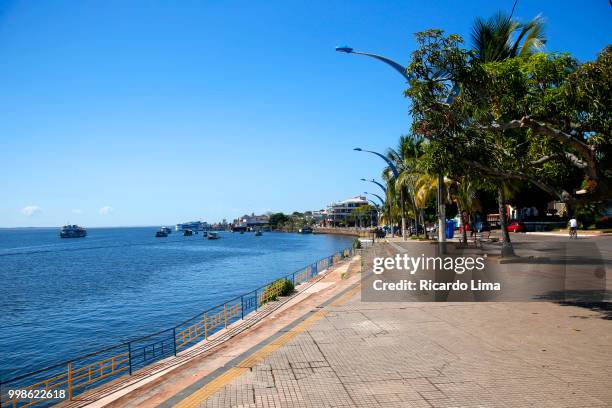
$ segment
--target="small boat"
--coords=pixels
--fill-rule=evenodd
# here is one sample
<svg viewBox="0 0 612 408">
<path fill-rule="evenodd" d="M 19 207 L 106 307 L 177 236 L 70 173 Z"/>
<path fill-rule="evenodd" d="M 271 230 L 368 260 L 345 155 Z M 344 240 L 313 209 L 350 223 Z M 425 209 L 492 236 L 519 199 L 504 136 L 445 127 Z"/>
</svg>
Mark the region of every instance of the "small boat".
<svg viewBox="0 0 612 408">
<path fill-rule="evenodd" d="M 86 229 L 80 226 L 76 225 L 64 225 L 60 231 L 60 237 L 63 238 L 77 238 L 86 237 L 87 233 Z"/>
<path fill-rule="evenodd" d="M 190 229 L 186 229 L 184 230 L 183 231 L 183 236 L 191 236 L 193 235 L 193 231 Z"/>
<path fill-rule="evenodd" d="M 304 234 L 309 234 L 313 233 L 313 232 L 312 228 L 308 227 L 303 227 L 299 229 L 299 233 Z"/>
<path fill-rule="evenodd" d="M 168 235 L 168 234 L 163 228 L 156 232 L 155 237 L 167 237 Z"/>
<path fill-rule="evenodd" d="M 165 232 L 167 235 L 170 234 L 171 234 L 172 230 L 170 227 L 161 227 L 160 230 L 161 231 Z"/>
<path fill-rule="evenodd" d="M 261 230 L 258 230 L 255 232 L 255 236 L 261 236 L 263 235 Z"/>
<path fill-rule="evenodd" d="M 202 234 L 204 239 L 206 239 L 209 232 L 207 231 L 203 231 Z"/>
<path fill-rule="evenodd" d="M 207 237 L 210 240 L 218 239 L 220 238 L 217 232 L 208 232 Z"/>
</svg>

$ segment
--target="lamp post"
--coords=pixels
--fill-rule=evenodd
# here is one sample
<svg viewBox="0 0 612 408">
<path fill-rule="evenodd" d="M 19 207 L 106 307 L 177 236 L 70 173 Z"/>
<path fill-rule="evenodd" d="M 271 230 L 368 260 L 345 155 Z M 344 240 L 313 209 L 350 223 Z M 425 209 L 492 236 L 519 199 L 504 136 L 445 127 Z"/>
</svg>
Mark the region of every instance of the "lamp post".
<svg viewBox="0 0 612 408">
<path fill-rule="evenodd" d="M 346 46 L 339 46 L 335 48 L 337 52 L 342 52 L 348 54 L 362 55 L 376 59 L 386 64 L 402 75 L 402 76 L 408 83 L 414 78 L 407 73 L 407 68 L 400 64 L 386 57 L 371 53 L 355 51 L 353 48 Z M 438 212 L 438 242 L 446 242 L 445 229 L 445 205 L 442 199 L 443 176 L 438 174 L 437 190 Z M 457 84 L 453 84 L 453 85 L 446 100 L 447 105 L 451 103 L 454 97 L 459 91 Z M 402 202 L 402 237 L 405 241 L 405 221 L 403 197 L 399 197 Z M 451 78 L 435 78 L 438 80 L 447 80 Z"/>
<path fill-rule="evenodd" d="M 385 202 L 384 201 L 382 197 L 376 194 L 372 193 L 364 192 L 364 194 L 369 195 L 375 196 L 376 197 L 380 200 L 382 205 L 384 205 Z"/>
<path fill-rule="evenodd" d="M 373 201 L 371 200 L 367 200 L 370 201 L 374 206 L 376 211 L 377 217 L 377 226 L 378 224 L 378 220 L 380 217 L 380 210 L 379 210 L 381 207 Z M 382 206 L 384 207 L 385 203 L 384 199 L 380 196 L 376 194 L 372 193 L 364 192 L 364 194 L 369 195 L 371 195 L 377 197 L 380 201 Z"/>
<path fill-rule="evenodd" d="M 387 191 L 383 184 L 380 183 L 373 179 L 369 180 L 365 179 L 366 178 L 362 178 L 359 180 L 366 182 L 370 182 L 374 184 L 375 184 L 380 187 L 385 194 L 386 194 L 386 190 Z"/>
<path fill-rule="evenodd" d="M 377 224 L 380 217 L 379 212 L 380 214 L 380 207 L 377 203 L 370 199 L 368 199 L 368 202 L 371 203 L 374 208 L 374 211 L 376 212 L 377 220 Z M 370 218 L 371 222 L 370 223 L 370 227 L 373 227 L 372 216 L 372 212 L 370 212 Z M 364 194 L 368 194 L 367 192 Z"/>
<path fill-rule="evenodd" d="M 369 180 L 365 179 L 366 178 L 362 178 L 359 180 L 366 182 L 370 182 L 377 185 L 377 186 L 381 188 L 385 195 L 385 197 L 387 197 L 386 192 L 387 194 L 387 190 L 384 185 L 380 183 L 373 179 Z M 388 219 L 390 226 L 391 224 L 390 220 L 391 218 L 391 204 L 389 201 L 387 206 L 388 210 Z M 392 231 L 392 236 L 394 235 L 393 230 L 391 227 Z M 380 212 L 384 215 L 384 210 Z M 383 209 L 384 207 L 384 202 L 383 204 Z"/>
<path fill-rule="evenodd" d="M 397 180 L 399 176 L 399 172 L 393 162 L 388 158 L 382 154 L 374 151 L 365 150 L 358 147 L 353 149 L 354 150 L 360 152 L 365 152 L 373 154 L 383 159 L 387 163 L 393 174 L 395 180 Z M 405 230 L 406 225 L 405 214 L 405 206 L 403 196 L 403 188 L 400 188 L 401 215 L 401 227 L 402 239 L 406 241 Z"/>
</svg>

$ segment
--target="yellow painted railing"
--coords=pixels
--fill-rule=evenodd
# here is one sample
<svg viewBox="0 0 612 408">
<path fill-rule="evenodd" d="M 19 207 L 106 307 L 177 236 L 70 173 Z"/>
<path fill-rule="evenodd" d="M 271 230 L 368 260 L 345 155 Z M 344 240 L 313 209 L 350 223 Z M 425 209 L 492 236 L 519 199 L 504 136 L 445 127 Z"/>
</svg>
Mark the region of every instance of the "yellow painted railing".
<svg viewBox="0 0 612 408">
<path fill-rule="evenodd" d="M 197 322 L 176 333 L 176 345 L 177 349 L 183 347 L 200 337 L 207 339 L 209 335 L 217 328 L 222 326 L 226 328 L 229 322 L 234 318 L 236 318 L 241 315 L 241 303 L 236 303 L 229 306 L 226 303 L 221 311 L 211 314 L 205 313 L 200 321 Z"/>
<path fill-rule="evenodd" d="M 279 279 L 264 288 L 264 290 L 258 296 L 258 301 L 260 305 L 262 305 L 270 301 L 275 300 L 281 295 L 285 284 L 285 279 Z"/>
<path fill-rule="evenodd" d="M 44 391 L 45 393 L 57 390 L 65 391 L 63 394 L 65 399 L 72 400 L 74 392 L 107 377 L 129 370 L 129 354 L 126 352 L 102 359 L 75 369 L 72 362 L 67 363 L 66 369 L 64 372 L 52 376 L 25 387 L 19 387 L 19 391 L 25 391 L 25 397 L 20 393 L 16 396 L 2 401 L 2 406 L 9 406 L 15 408 L 26 408 L 44 402 L 49 402 L 49 398 L 32 398 L 27 396 L 29 391 L 36 392 Z"/>
<path fill-rule="evenodd" d="M 312 271 L 312 267 L 310 266 L 295 275 L 295 283 L 296 285 L 304 282 L 304 281 L 308 280 L 310 275 Z"/>
</svg>

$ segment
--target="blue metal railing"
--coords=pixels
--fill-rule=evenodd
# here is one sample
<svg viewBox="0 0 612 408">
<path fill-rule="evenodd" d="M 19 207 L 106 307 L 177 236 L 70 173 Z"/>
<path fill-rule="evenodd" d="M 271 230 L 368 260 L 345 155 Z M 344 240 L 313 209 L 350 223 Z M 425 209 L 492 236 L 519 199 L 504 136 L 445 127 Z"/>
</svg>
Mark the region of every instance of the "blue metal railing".
<svg viewBox="0 0 612 408">
<path fill-rule="evenodd" d="M 67 361 L 9 379 L 0 381 L 0 407 L 28 407 L 36 404 L 40 407 L 48 406 L 73 397 L 85 391 L 122 376 L 129 375 L 153 363 L 169 357 L 196 344 L 257 310 L 270 299 L 265 291 L 280 280 L 289 280 L 296 286 L 308 281 L 337 261 L 353 255 L 353 248 L 346 248 L 294 272 L 281 277 L 254 290 L 212 307 L 171 328 L 84 355 L 79 356 Z M 58 398 L 36 398 L 35 391 L 44 391 L 58 396 Z M 8 396 L 11 390 L 26 390 L 25 396 Z"/>
</svg>

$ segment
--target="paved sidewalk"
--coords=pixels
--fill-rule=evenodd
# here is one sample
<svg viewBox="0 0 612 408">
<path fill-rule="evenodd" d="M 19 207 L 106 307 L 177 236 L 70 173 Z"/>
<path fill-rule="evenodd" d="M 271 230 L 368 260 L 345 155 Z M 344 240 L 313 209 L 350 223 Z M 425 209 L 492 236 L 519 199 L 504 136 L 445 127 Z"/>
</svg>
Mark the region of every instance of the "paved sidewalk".
<svg viewBox="0 0 612 408">
<path fill-rule="evenodd" d="M 361 302 L 359 289 L 353 288 L 291 327 L 265 351 L 243 359 L 180 401 L 178 406 L 228 407 L 611 407 L 612 401 L 612 317 L 590 309 L 545 302 L 469 303 L 383 303 Z M 390 245 L 377 245 L 378 256 L 395 253 Z"/>
</svg>

